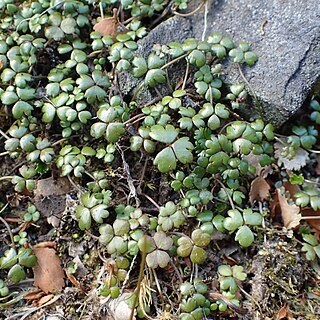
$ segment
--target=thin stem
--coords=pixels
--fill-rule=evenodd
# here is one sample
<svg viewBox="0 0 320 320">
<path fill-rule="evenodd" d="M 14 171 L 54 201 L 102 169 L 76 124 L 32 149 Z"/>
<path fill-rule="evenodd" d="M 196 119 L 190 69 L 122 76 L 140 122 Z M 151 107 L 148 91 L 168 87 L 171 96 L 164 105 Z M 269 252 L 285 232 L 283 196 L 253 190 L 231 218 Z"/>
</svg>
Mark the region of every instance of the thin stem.
<svg viewBox="0 0 320 320">
<path fill-rule="evenodd" d="M 312 219 L 319 220 L 320 218 L 320 216 L 302 216 L 301 219 L 307 220 Z"/>
<path fill-rule="evenodd" d="M 164 300 L 160 285 L 158 279 L 155 269 L 151 268 L 152 272 L 154 276 L 155 282 L 160 296 L 162 304 L 163 307 L 164 305 Z"/>
<path fill-rule="evenodd" d="M 263 114 L 260 103 L 251 85 L 244 75 L 240 64 L 238 64 L 238 69 L 241 76 L 244 82 L 246 83 L 254 98 L 257 106 L 258 107 L 258 111 L 260 116 L 263 117 Z"/>
<path fill-rule="evenodd" d="M 11 241 L 12 247 L 15 248 L 16 248 L 13 235 L 9 225 L 6 221 L 5 219 L 0 216 L 0 217 L 0 221 L 4 224 L 9 234 Z M 2 212 L 6 209 L 9 204 L 7 202 L 0 211 L 0 215 L 1 215 Z"/>
<path fill-rule="evenodd" d="M 146 116 L 143 114 L 139 114 L 135 116 L 134 116 L 123 123 L 124 125 L 128 125 L 127 124 L 132 122 L 133 121 L 135 122 L 136 120 L 140 120 L 139 121 L 144 119 Z"/>
<path fill-rule="evenodd" d="M 304 182 L 311 184 L 313 184 L 320 185 L 320 182 L 312 181 L 313 180 L 304 179 Z"/>
<path fill-rule="evenodd" d="M 200 10 L 201 10 L 201 9 L 206 2 L 206 0 L 204 0 L 196 9 L 188 13 L 182 14 L 184 13 L 180 13 L 176 11 L 173 11 L 173 14 L 183 17 L 187 17 L 192 15 L 196 13 Z"/>
<path fill-rule="evenodd" d="M 6 180 L 10 180 L 15 176 L 3 176 L 5 177 L 0 177 L 0 181 Z"/>
<path fill-rule="evenodd" d="M 189 53 L 187 53 L 183 54 L 183 55 L 172 60 L 167 63 L 160 68 L 162 70 L 173 64 L 178 61 L 186 57 Z"/>
<path fill-rule="evenodd" d="M 104 14 L 102 5 L 102 1 L 99 2 L 100 15 L 103 20 L 104 18 Z"/>
<path fill-rule="evenodd" d="M 182 86 L 182 90 L 184 90 L 187 80 L 188 76 L 189 70 L 190 65 L 188 61 L 187 63 L 186 69 L 185 74 L 185 75 Z"/>
<path fill-rule="evenodd" d="M 7 140 L 11 138 L 10 137 L 0 129 L 0 133 L 3 137 L 7 139 Z"/>
<path fill-rule="evenodd" d="M 148 199 L 159 211 L 160 207 L 151 197 L 146 194 L 142 193 L 138 193 Z"/>
<path fill-rule="evenodd" d="M 201 40 L 204 41 L 207 28 L 207 23 L 208 7 L 208 3 L 206 0 L 205 5 L 204 21 L 204 27 Z"/>
<path fill-rule="evenodd" d="M 9 154 L 9 152 L 7 151 L 0 153 L 0 156 L 4 156 Z"/>
<path fill-rule="evenodd" d="M 320 154 L 320 150 L 306 149 L 308 151 L 316 154 Z"/>
<path fill-rule="evenodd" d="M 233 201 L 231 197 L 226 189 L 226 188 L 222 182 L 221 182 L 218 178 L 217 181 L 221 186 L 225 192 L 227 196 L 231 206 L 234 211 L 235 207 Z"/>
<path fill-rule="evenodd" d="M 130 315 L 129 320 L 133 320 L 135 308 L 139 298 L 140 288 L 141 290 L 141 284 L 143 276 L 146 260 L 147 249 L 146 247 L 147 243 L 146 238 L 148 236 L 144 235 L 144 247 L 142 252 L 141 253 L 142 258 L 141 260 L 139 273 L 137 285 L 135 292 L 135 296 L 132 310 Z"/>
</svg>

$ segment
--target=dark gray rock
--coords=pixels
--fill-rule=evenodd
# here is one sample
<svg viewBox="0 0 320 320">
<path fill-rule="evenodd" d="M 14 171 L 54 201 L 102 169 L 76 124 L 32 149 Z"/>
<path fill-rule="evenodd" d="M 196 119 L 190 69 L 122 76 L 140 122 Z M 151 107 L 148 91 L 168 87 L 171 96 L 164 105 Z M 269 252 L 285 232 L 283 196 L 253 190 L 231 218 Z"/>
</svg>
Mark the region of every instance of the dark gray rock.
<svg viewBox="0 0 320 320">
<path fill-rule="evenodd" d="M 254 67 L 245 67 L 244 73 L 254 90 L 263 107 L 266 119 L 271 121 L 278 126 L 284 122 L 300 108 L 312 90 L 320 80 L 320 9 L 318 0 L 303 1 L 299 0 L 284 1 L 280 0 L 261 1 L 257 0 L 221 0 L 211 5 L 207 18 L 207 35 L 214 31 L 231 35 L 235 41 L 244 40 L 249 41 L 253 50 L 259 55 L 259 60 Z M 189 19 L 193 25 L 194 37 L 201 38 L 203 28 L 203 12 Z M 233 68 L 228 74 L 229 82 L 241 81 L 237 70 Z"/>
<path fill-rule="evenodd" d="M 265 118 L 278 126 L 290 118 L 303 104 L 310 93 L 320 81 L 320 15 L 319 2 L 315 0 L 304 1 L 298 0 L 285 1 L 281 0 L 260 1 L 256 0 L 218 0 L 216 1 L 208 1 L 206 35 L 216 32 L 231 36 L 235 41 L 244 40 L 249 42 L 253 51 L 259 55 L 259 61 L 252 67 L 244 67 L 243 71 L 262 105 Z M 140 41 L 139 53 L 146 57 L 155 43 L 164 44 L 171 41 L 182 42 L 185 38 L 194 37 L 201 40 L 204 30 L 205 6 L 198 13 L 186 18 L 176 16 L 162 23 L 152 31 L 147 37 Z M 243 82 L 238 69 L 228 64 L 227 68 L 226 81 L 230 83 Z"/>
<path fill-rule="evenodd" d="M 159 25 L 148 34 L 148 36 L 139 41 L 139 47 L 135 53 L 136 56 L 144 56 L 146 59 L 156 45 L 166 44 L 170 42 L 181 42 L 185 39 L 191 37 L 191 25 L 189 20 L 176 16 L 165 21 Z M 133 96 L 136 92 L 137 88 L 139 88 L 139 94 L 137 94 L 136 100 L 138 104 L 143 105 L 152 100 L 157 94 L 144 87 L 140 89 L 139 84 L 141 79 L 134 78 L 130 73 L 122 73 L 119 78 L 119 83 L 122 93 L 127 94 L 131 93 Z M 171 75 L 182 75 L 178 71 L 179 67 L 173 65 L 169 70 Z M 166 95 L 170 92 L 168 87 L 165 85 L 158 88 L 161 94 Z M 184 68 L 180 66 L 180 70 Z"/>
</svg>

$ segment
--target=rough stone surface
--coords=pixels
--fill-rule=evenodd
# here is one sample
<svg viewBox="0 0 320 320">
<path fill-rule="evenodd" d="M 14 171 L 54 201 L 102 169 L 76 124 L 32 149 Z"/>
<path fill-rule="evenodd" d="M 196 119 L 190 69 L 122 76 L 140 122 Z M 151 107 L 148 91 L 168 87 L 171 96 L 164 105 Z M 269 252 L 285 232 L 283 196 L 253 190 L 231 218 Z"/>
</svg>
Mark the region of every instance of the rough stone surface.
<svg viewBox="0 0 320 320">
<path fill-rule="evenodd" d="M 255 92 L 263 107 L 265 118 L 278 126 L 285 122 L 301 107 L 308 96 L 320 80 L 320 17 L 319 2 L 315 0 L 304 1 L 298 0 L 272 0 L 268 1 L 250 0 L 217 0 L 208 2 L 206 35 L 216 32 L 231 36 L 235 41 L 246 40 L 251 44 L 251 48 L 258 54 L 259 60 L 254 67 L 244 67 L 244 73 Z M 184 18 L 176 16 L 162 23 L 140 42 L 139 54 L 148 55 L 153 45 L 157 43 L 164 44 L 171 41 L 180 42 L 189 37 L 201 39 L 204 29 L 204 17 L 206 8 L 202 7 L 198 13 L 190 17 Z M 226 77 L 228 83 L 243 82 L 236 67 L 229 67 Z M 128 91 L 135 86 L 131 84 L 127 87 Z"/>
<path fill-rule="evenodd" d="M 313 88 L 320 79 L 320 15 L 319 2 L 315 0 L 306 1 L 296 0 L 285 1 L 281 0 L 260 1 L 256 0 L 221 0 L 211 4 L 207 18 L 207 36 L 212 30 L 231 35 L 235 41 L 244 40 L 249 41 L 253 50 L 259 55 L 259 61 L 254 67 L 245 69 L 245 75 L 256 93 L 263 106 L 266 118 L 279 126 L 299 109 Z M 203 29 L 203 12 L 190 18 L 195 37 L 200 39 Z M 231 82 L 241 80 L 236 69 L 231 69 L 228 76 Z M 262 33 L 262 27 L 265 22 L 265 26 Z"/>
<path fill-rule="evenodd" d="M 153 50 L 154 46 L 161 44 L 165 44 L 176 41 L 181 42 L 185 39 L 191 37 L 191 22 L 187 19 L 176 16 L 165 21 L 159 25 L 148 34 L 148 36 L 139 41 L 139 46 L 135 54 L 137 56 L 142 56 L 146 59 Z M 119 83 L 121 88 L 121 92 L 125 94 L 134 93 L 139 86 L 141 79 L 134 78 L 130 73 L 122 73 L 119 78 Z M 136 98 L 137 103 L 141 105 L 150 102 L 156 95 L 153 91 L 144 87 L 139 89 L 139 93 Z M 182 69 L 181 65 L 173 65 L 169 69 L 171 75 L 181 75 L 180 70 Z M 166 95 L 170 93 L 168 88 L 165 84 L 164 86 L 157 86 L 161 94 Z"/>
</svg>

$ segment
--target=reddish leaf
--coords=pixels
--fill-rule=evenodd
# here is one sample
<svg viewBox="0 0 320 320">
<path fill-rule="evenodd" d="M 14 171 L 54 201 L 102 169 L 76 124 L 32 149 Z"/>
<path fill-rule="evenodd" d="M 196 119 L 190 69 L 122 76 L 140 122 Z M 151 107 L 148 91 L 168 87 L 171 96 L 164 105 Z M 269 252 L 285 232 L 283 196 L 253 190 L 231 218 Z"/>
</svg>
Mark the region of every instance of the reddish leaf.
<svg viewBox="0 0 320 320">
<path fill-rule="evenodd" d="M 285 189 L 289 192 L 291 198 L 293 199 L 295 194 L 301 190 L 299 189 L 298 185 L 294 185 L 287 181 L 283 185 Z"/>
<path fill-rule="evenodd" d="M 276 189 L 277 194 L 278 196 L 281 213 L 284 225 L 287 229 L 292 229 L 299 225 L 301 219 L 300 208 L 294 204 L 289 204 L 285 196 L 281 194 L 281 193 L 280 189 Z"/>
<path fill-rule="evenodd" d="M 317 153 L 316 162 L 317 160 L 317 165 L 315 169 L 316 174 L 319 175 L 320 175 L 320 155 L 318 154 Z"/>
<path fill-rule="evenodd" d="M 54 296 L 53 294 L 49 294 L 45 296 L 44 296 L 39 300 L 38 305 L 39 306 L 41 306 L 50 301 Z"/>
<path fill-rule="evenodd" d="M 315 219 L 306 219 L 307 222 L 318 232 L 320 232 L 320 210 L 314 211 L 313 209 L 309 208 L 304 208 L 303 210 L 302 208 L 302 213 L 303 217 L 318 217 Z"/>
<path fill-rule="evenodd" d="M 67 277 L 73 285 L 74 285 L 78 288 L 84 293 L 86 293 L 86 290 L 75 277 L 71 274 L 66 273 Z"/>
<path fill-rule="evenodd" d="M 289 320 L 293 320 L 293 318 L 291 313 L 289 309 L 289 305 L 286 305 L 281 308 L 280 309 L 277 315 L 277 316 L 276 320 L 286 319 Z"/>
<path fill-rule="evenodd" d="M 94 30 L 101 33 L 103 36 L 108 35 L 112 36 L 114 39 L 117 35 L 117 27 L 118 23 L 117 16 L 117 10 L 115 9 L 112 17 L 105 18 L 96 23 L 93 27 Z"/>
<path fill-rule="evenodd" d="M 262 201 L 266 199 L 269 195 L 270 185 L 266 182 L 265 178 L 261 177 L 257 177 L 252 181 L 250 190 L 249 194 L 249 198 L 251 205 L 255 200 L 259 201 Z"/>
<path fill-rule="evenodd" d="M 30 291 L 25 295 L 23 299 L 32 301 L 33 300 L 39 299 L 46 294 L 42 291 L 43 290 L 37 289 Z"/>
<path fill-rule="evenodd" d="M 56 254 L 56 252 L 53 248 L 41 247 L 34 247 L 33 251 L 37 258 L 37 265 L 33 268 L 34 274 L 34 285 L 42 289 L 46 293 L 54 293 L 58 291 L 61 291 L 64 286 L 64 272 L 60 264 L 60 258 Z"/>
</svg>

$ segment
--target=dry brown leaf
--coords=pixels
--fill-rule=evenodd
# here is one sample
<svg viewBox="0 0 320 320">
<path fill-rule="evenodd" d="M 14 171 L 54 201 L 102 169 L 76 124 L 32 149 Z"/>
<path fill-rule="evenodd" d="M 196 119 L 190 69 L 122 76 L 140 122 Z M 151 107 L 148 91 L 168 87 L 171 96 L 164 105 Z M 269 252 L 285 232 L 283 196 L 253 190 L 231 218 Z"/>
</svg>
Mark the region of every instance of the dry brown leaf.
<svg viewBox="0 0 320 320">
<path fill-rule="evenodd" d="M 316 174 L 319 175 L 320 175 L 320 156 L 318 153 L 316 157 L 316 162 L 317 164 L 315 170 Z"/>
<path fill-rule="evenodd" d="M 46 247 L 34 247 L 33 251 L 37 258 L 37 265 L 33 268 L 34 274 L 34 285 L 40 288 L 46 293 L 54 293 L 62 290 L 64 286 L 64 272 L 61 266 L 60 262 L 60 258 L 56 255 L 56 251 L 54 249 Z"/>
<path fill-rule="evenodd" d="M 266 182 L 265 178 L 261 177 L 257 177 L 252 181 L 250 190 L 249 194 L 249 198 L 251 205 L 255 200 L 259 201 L 261 201 L 266 200 L 269 195 L 270 185 Z"/>
<path fill-rule="evenodd" d="M 299 225 L 301 219 L 300 208 L 294 204 L 289 204 L 285 196 L 281 194 L 281 193 L 280 189 L 276 189 L 277 194 L 281 211 L 281 214 L 284 225 L 287 229 L 292 229 Z"/>
<path fill-rule="evenodd" d="M 300 190 L 298 186 L 299 185 L 294 185 L 287 181 L 283 185 L 285 189 L 289 192 L 291 198 L 294 198 L 294 195 L 298 192 L 300 192 Z"/>
<path fill-rule="evenodd" d="M 289 309 L 289 305 L 284 305 L 286 306 L 281 307 L 277 315 L 277 316 L 276 320 L 283 320 L 281 319 L 293 320 L 292 314 L 291 313 Z"/>
<path fill-rule="evenodd" d="M 103 36 L 108 35 L 112 36 L 114 39 L 117 35 L 117 27 L 118 23 L 117 16 L 117 12 L 115 9 L 113 12 L 113 16 L 111 17 L 105 18 L 96 23 L 93 27 L 94 30 L 101 33 Z"/>
<path fill-rule="evenodd" d="M 320 232 L 320 210 L 314 211 L 313 209 L 309 208 L 303 208 L 302 211 L 302 216 L 305 217 L 315 217 L 315 219 L 306 219 L 307 223 L 311 225 L 319 234 Z"/>
<path fill-rule="evenodd" d="M 73 285 L 74 285 L 78 288 L 84 293 L 86 293 L 86 290 L 75 277 L 71 274 L 66 273 L 67 277 Z"/>
<path fill-rule="evenodd" d="M 26 300 L 33 300 L 40 299 L 44 294 L 44 292 L 40 289 L 37 289 L 30 291 L 25 295 L 23 299 Z"/>
<path fill-rule="evenodd" d="M 52 241 L 44 241 L 46 242 L 42 242 L 34 245 L 33 248 L 56 248 L 56 242 Z"/>
<path fill-rule="evenodd" d="M 49 294 L 47 295 L 42 297 L 38 302 L 38 306 L 41 306 L 51 300 L 54 296 L 53 294 Z"/>
</svg>

